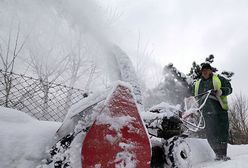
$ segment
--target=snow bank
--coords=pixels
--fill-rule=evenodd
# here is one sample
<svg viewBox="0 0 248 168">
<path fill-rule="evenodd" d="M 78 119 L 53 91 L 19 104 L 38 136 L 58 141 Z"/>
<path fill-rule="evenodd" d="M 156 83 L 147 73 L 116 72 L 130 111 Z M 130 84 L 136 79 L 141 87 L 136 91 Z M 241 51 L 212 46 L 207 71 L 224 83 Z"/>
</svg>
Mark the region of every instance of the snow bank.
<svg viewBox="0 0 248 168">
<path fill-rule="evenodd" d="M 0 136 L 0 152 L 1 150 L 0 157 L 0 168 L 26 168 L 30 167 L 34 168 L 36 165 L 40 164 L 41 160 L 45 158 L 45 151 L 53 142 L 53 138 L 56 131 L 60 125 L 60 123 L 41 121 L 35 119 L 22 112 L 8 108 L 0 107 L 0 129 L 1 127 Z"/>
<path fill-rule="evenodd" d="M 188 139 L 186 139 L 190 147 L 192 155 L 193 165 L 196 165 L 202 162 L 204 162 L 214 160 L 215 156 L 214 152 L 213 151 L 209 145 L 206 139 L 186 138 Z"/>
<path fill-rule="evenodd" d="M 215 156 L 214 152 L 213 152 L 208 143 L 206 139 L 196 139 L 190 138 L 186 140 L 189 144 L 191 150 L 193 162 L 193 168 L 239 168 L 243 168 L 247 167 L 248 153 L 248 145 L 232 145 L 228 144 L 228 148 L 227 155 L 231 157 L 231 160 L 227 161 L 216 161 L 214 160 Z"/>
</svg>

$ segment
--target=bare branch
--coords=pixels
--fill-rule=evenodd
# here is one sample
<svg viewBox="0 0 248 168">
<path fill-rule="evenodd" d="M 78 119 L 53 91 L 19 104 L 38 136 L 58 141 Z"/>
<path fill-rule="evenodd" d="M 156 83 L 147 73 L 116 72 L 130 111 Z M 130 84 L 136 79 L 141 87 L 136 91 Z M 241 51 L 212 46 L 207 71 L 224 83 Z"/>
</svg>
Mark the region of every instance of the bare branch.
<svg viewBox="0 0 248 168">
<path fill-rule="evenodd" d="M 12 30 L 10 30 L 8 38 L 7 51 L 6 50 L 7 54 L 6 52 L 5 65 L 6 63 L 5 71 L 8 71 L 8 63 L 10 48 L 11 42 L 11 38 Z"/>
<path fill-rule="evenodd" d="M 248 143 L 248 98 L 242 94 L 240 93 L 241 94 L 237 95 L 234 97 L 232 105 L 229 111 L 230 111 L 230 119 L 231 129 L 234 136 L 234 143 Z"/>
</svg>

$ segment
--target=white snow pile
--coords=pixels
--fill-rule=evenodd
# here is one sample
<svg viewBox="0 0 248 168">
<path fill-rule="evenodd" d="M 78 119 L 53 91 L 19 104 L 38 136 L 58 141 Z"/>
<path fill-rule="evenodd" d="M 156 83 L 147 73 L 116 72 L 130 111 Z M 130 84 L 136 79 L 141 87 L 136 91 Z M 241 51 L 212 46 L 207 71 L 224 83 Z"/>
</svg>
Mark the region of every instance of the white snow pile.
<svg viewBox="0 0 248 168">
<path fill-rule="evenodd" d="M 243 168 L 247 167 L 248 153 L 248 145 L 232 145 L 228 144 L 228 148 L 227 155 L 231 157 L 231 160 L 227 161 L 216 161 L 214 160 L 215 156 L 209 145 L 206 140 L 198 139 L 188 139 L 189 145 L 191 150 L 193 162 L 193 168 Z"/>
<path fill-rule="evenodd" d="M 0 107 L 0 129 L 1 127 L 0 136 L 0 168 L 34 168 L 41 163 L 42 159 L 44 159 L 46 154 L 46 150 L 54 143 L 54 136 L 56 131 L 60 125 L 60 123 L 51 122 L 43 121 L 39 121 L 33 118 L 22 112 L 8 108 Z"/>
</svg>

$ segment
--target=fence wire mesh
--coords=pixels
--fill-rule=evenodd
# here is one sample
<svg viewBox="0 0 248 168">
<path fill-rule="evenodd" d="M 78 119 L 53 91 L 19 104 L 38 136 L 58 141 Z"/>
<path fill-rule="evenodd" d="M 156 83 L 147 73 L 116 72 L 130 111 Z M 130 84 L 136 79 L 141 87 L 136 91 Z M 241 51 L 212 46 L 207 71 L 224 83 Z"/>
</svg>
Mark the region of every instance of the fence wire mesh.
<svg viewBox="0 0 248 168">
<path fill-rule="evenodd" d="M 67 113 L 70 107 L 87 96 L 86 92 L 82 90 L 70 87 L 65 86 L 65 85 L 48 82 L 23 75 L 18 74 L 11 72 L 6 72 L 0 69 L 0 106 L 3 106 L 19 110 L 25 112 L 34 117 L 40 120 L 58 121 L 62 121 Z"/>
</svg>

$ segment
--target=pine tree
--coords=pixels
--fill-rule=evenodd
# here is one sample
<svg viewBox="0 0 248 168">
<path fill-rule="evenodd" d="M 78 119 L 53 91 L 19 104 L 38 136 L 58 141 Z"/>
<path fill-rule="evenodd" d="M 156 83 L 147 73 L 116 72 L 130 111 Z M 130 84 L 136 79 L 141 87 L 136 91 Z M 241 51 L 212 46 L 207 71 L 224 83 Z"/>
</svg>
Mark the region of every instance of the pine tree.
<svg viewBox="0 0 248 168">
<path fill-rule="evenodd" d="M 164 79 L 163 88 L 168 91 L 165 93 L 169 99 L 170 103 L 175 104 L 180 104 L 182 103 L 185 96 L 189 96 L 191 92 L 190 92 L 192 84 L 191 86 L 188 79 L 188 78 L 185 74 L 181 72 L 171 63 L 164 67 L 163 73 Z"/>
<path fill-rule="evenodd" d="M 194 81 L 200 78 L 201 76 L 200 69 L 201 71 L 201 65 L 196 63 L 195 60 L 192 64 L 192 66 L 190 70 L 190 73 L 188 74 L 187 75 L 191 77 Z M 220 75 L 222 75 L 228 79 L 229 80 L 231 80 L 231 77 L 235 74 L 232 72 L 228 71 L 224 71 L 220 73 L 222 74 Z M 212 64 L 214 61 L 214 55 L 210 54 L 212 55 L 210 55 L 205 59 L 205 63 L 207 63 Z M 219 70 L 211 65 L 213 69 L 213 72 L 217 72 Z"/>
</svg>

